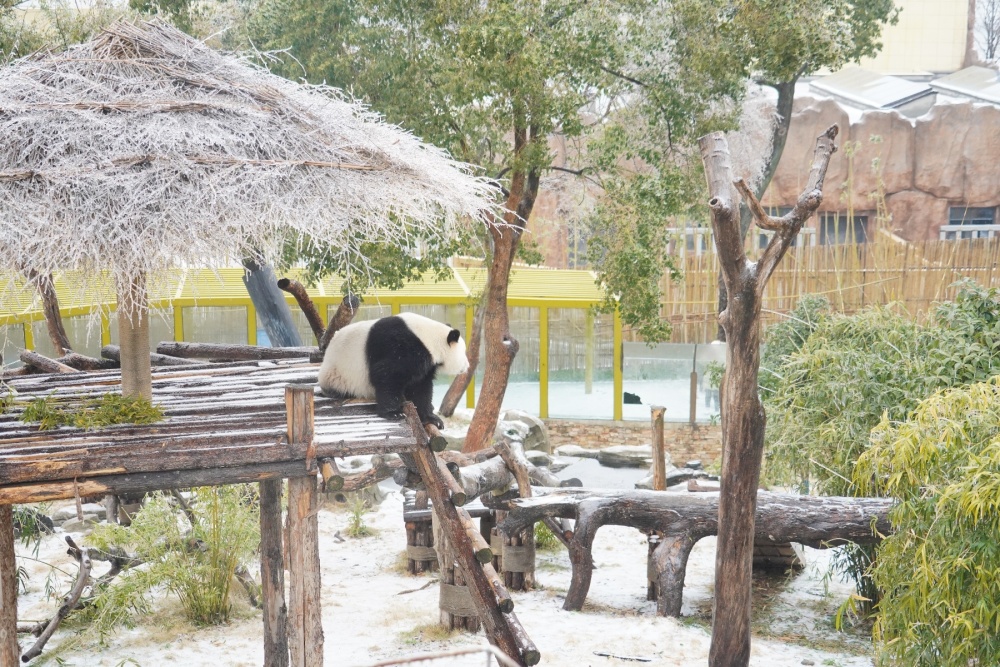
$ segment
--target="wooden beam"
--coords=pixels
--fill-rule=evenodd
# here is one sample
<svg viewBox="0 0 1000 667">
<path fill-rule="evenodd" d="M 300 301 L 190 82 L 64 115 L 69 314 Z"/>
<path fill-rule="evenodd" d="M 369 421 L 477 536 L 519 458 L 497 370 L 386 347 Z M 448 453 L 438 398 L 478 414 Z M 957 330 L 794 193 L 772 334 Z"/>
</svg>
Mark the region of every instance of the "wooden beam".
<svg viewBox="0 0 1000 667">
<path fill-rule="evenodd" d="M 289 667 L 289 657 L 287 615 L 285 596 L 282 539 L 282 515 L 281 506 L 282 480 L 278 478 L 259 482 L 261 543 L 260 548 L 264 643 L 264 667 Z"/>
<path fill-rule="evenodd" d="M 181 358 L 157 353 L 150 353 L 151 366 L 178 366 L 207 365 L 207 362 Z M 102 347 L 101 354 L 103 358 L 120 364 L 121 358 L 120 346 L 108 344 Z"/>
<path fill-rule="evenodd" d="M 323 663 L 323 635 L 320 599 L 321 583 L 318 539 L 317 500 L 318 491 L 315 455 L 313 385 L 291 385 L 286 388 L 286 406 L 288 418 L 287 435 L 289 448 L 306 464 L 299 476 L 289 479 L 288 521 L 289 591 L 288 635 L 291 667 L 321 667 Z"/>
</svg>

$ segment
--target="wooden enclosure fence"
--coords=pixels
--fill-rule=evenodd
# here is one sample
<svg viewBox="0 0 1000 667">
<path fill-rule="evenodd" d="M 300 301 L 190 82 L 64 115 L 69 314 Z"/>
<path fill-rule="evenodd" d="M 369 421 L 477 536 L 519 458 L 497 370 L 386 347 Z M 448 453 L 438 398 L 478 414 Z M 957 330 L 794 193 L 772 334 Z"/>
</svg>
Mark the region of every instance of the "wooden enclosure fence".
<svg viewBox="0 0 1000 667">
<path fill-rule="evenodd" d="M 767 285 L 763 307 L 764 327 L 777 321 L 794 308 L 801 296 L 811 294 L 826 296 L 836 311 L 851 314 L 871 305 L 898 302 L 913 316 L 925 315 L 935 302 L 952 298 L 956 290 L 950 286 L 962 278 L 969 278 L 986 287 L 1000 286 L 1000 237 L 989 238 L 908 242 L 880 229 L 869 242 L 838 245 L 802 245 L 791 247 Z M 678 263 L 684 278 L 675 284 L 665 278 L 661 281 L 662 297 L 661 314 L 674 325 L 673 343 L 699 343 L 714 340 L 718 329 L 717 318 L 718 263 L 713 243 L 707 238 L 695 245 L 703 251 L 680 251 L 684 243 L 677 243 Z M 757 240 L 756 234 L 750 233 L 748 243 Z"/>
</svg>

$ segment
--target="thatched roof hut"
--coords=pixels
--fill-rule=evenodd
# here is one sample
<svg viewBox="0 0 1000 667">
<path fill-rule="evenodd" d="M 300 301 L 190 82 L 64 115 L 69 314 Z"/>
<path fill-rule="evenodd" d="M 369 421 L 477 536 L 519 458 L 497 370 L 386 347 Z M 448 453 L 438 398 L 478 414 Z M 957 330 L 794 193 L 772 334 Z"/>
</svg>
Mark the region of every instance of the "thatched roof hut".
<svg viewBox="0 0 1000 667">
<path fill-rule="evenodd" d="M 45 53 L 17 60 L 0 71 L 0 265 L 43 273 L 58 271 L 109 272 L 118 284 L 119 312 L 143 311 L 145 277 L 155 281 L 168 267 L 183 263 L 213 266 L 247 257 L 272 261 L 289 235 L 298 232 L 325 243 L 359 269 L 365 262 L 358 249 L 363 241 L 404 241 L 416 228 L 440 234 L 458 220 L 476 216 L 493 201 L 489 185 L 440 150 L 427 145 L 328 87 L 298 84 L 271 74 L 239 57 L 223 54 L 163 23 L 115 23 L 92 40 L 61 53 Z"/>
</svg>

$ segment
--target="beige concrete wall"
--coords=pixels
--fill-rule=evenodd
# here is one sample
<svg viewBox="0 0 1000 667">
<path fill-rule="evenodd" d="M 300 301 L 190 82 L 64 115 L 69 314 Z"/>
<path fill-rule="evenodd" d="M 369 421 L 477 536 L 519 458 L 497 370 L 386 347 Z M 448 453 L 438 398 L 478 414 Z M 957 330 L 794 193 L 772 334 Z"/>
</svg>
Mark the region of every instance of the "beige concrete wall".
<svg viewBox="0 0 1000 667">
<path fill-rule="evenodd" d="M 596 449 L 615 445 L 649 445 L 651 441 L 651 427 L 649 423 L 638 421 L 577 421 L 549 419 L 545 421 L 553 448 L 566 444 L 575 444 L 583 447 Z M 721 427 L 717 425 L 699 424 L 693 426 L 687 423 L 666 422 L 665 427 L 665 448 L 675 465 L 682 466 L 686 461 L 699 459 L 707 466 L 719 460 L 721 456 Z"/>
<path fill-rule="evenodd" d="M 965 0 L 896 0 L 896 5 L 902 9 L 898 23 L 885 29 L 882 37 L 883 47 L 877 57 L 861 60 L 860 67 L 888 74 L 912 74 L 950 72 L 962 68 L 965 52 L 969 2 Z"/>
<path fill-rule="evenodd" d="M 809 170 L 816 136 L 835 123 L 841 127 L 838 152 L 832 157 L 826 183 L 826 195 L 819 211 L 846 211 L 850 205 L 858 213 L 873 211 L 875 207 L 871 194 L 878 190 L 878 172 L 882 180 L 893 231 L 909 240 L 936 239 L 941 225 L 948 223 L 948 207 L 953 206 L 995 207 L 1000 202 L 1000 107 L 967 103 L 936 105 L 930 113 L 911 122 L 895 112 L 867 112 L 856 123 L 850 124 L 845 113 L 833 100 L 797 99 L 787 144 L 777 171 L 764 200 L 768 206 L 792 205 L 800 193 Z M 854 152 L 853 171 L 848 188 L 849 157 L 848 142 Z M 808 225 L 818 226 L 815 218 Z M 872 169 L 877 162 L 880 172 Z"/>
</svg>

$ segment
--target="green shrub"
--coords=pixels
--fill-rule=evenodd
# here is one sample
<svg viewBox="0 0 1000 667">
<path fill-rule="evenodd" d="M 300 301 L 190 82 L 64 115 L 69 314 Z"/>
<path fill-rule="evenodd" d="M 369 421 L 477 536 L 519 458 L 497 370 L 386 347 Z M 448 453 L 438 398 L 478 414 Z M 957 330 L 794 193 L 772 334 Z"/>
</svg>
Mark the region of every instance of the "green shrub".
<svg viewBox="0 0 1000 667">
<path fill-rule="evenodd" d="M 252 560 L 259 544 L 259 521 L 256 508 L 249 500 L 245 485 L 198 488 L 190 505 L 193 522 L 175 508 L 165 495 L 150 495 L 128 528 L 113 524 L 98 526 L 88 539 L 91 544 L 104 551 L 123 550 L 139 557 L 147 565 L 124 572 L 114 584 L 98 592 L 84 618 L 103 635 L 122 624 L 132 625 L 135 616 L 148 610 L 148 598 L 151 590 L 161 585 L 179 597 L 187 617 L 196 624 L 216 624 L 228 621 L 231 613 L 230 588 L 236 569 Z"/>
<path fill-rule="evenodd" d="M 534 524 L 534 536 L 536 549 L 542 551 L 550 550 L 555 550 L 561 547 L 561 542 L 546 524 L 540 521 Z"/>
<path fill-rule="evenodd" d="M 362 497 L 356 497 L 350 503 L 348 509 L 350 515 L 346 532 L 349 537 L 356 538 L 360 538 L 374 535 L 375 531 L 366 524 L 364 520 L 364 516 L 370 509 L 368 504 Z"/>
<path fill-rule="evenodd" d="M 1000 664 L 1000 495 L 1000 389 L 996 380 L 938 393 L 922 402 L 906 421 L 899 423 L 884 418 L 872 434 L 872 446 L 859 460 L 854 477 L 861 493 L 892 496 L 900 501 L 889 514 L 895 531 L 879 546 L 872 576 L 884 593 L 875 627 L 879 664 L 921 667 L 962 667 Z"/>
</svg>

